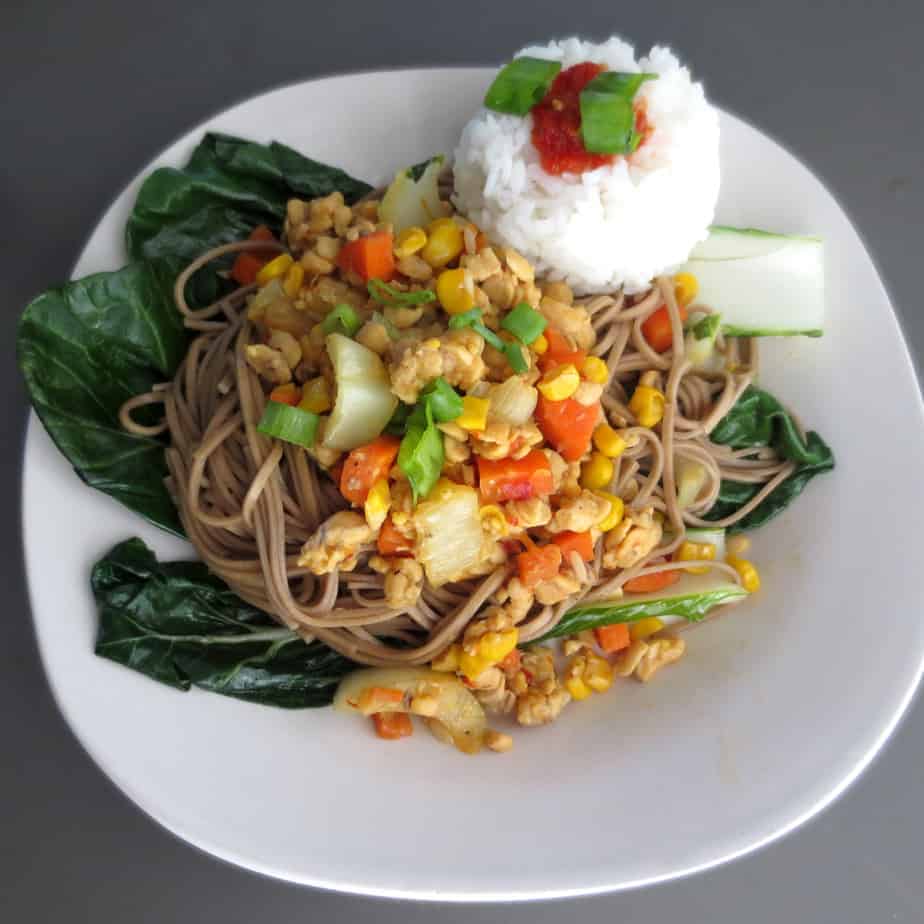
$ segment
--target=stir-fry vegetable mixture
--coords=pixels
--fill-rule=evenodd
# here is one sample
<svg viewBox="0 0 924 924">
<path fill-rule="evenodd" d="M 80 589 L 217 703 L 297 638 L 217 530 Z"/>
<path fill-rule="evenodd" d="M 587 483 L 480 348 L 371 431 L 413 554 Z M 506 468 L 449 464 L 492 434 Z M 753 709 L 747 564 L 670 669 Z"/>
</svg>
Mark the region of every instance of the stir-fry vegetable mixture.
<svg viewBox="0 0 924 924">
<path fill-rule="evenodd" d="M 663 540 L 663 517 L 651 506 L 633 507 L 610 491 L 616 462 L 630 443 L 625 420 L 609 417 L 600 403 L 609 375 L 605 362 L 591 352 L 597 339 L 588 314 L 562 282 L 537 283 L 532 266 L 513 249 L 493 246 L 482 232 L 437 197 L 438 161 L 416 180 L 403 172 L 381 200 L 367 199 L 350 208 L 338 192 L 309 202 L 293 199 L 288 203 L 283 255 L 242 252 L 231 271 L 238 284 L 258 286 L 247 312 L 255 333 L 246 360 L 265 382 L 269 400 L 258 429 L 266 435 L 305 447 L 334 480 L 349 508 L 334 515 L 305 543 L 298 563 L 315 574 L 352 570 L 368 550 L 370 567 L 383 575 L 386 603 L 397 609 L 417 603 L 425 583 L 437 588 L 509 567 L 509 579 L 459 640 L 424 667 L 362 671 L 337 699 L 341 706 L 373 717 L 378 735 L 389 740 L 411 734 L 408 712 L 424 716 L 435 731 L 464 750 L 510 748 L 509 735 L 485 732 L 483 706 L 512 711 L 523 726 L 555 719 L 567 703 L 609 690 L 618 675 L 646 680 L 683 654 L 684 641 L 657 635 L 665 626 L 656 616 L 579 631 L 564 642 L 568 663 L 558 670 L 549 649 L 519 650 L 517 625 L 535 603 L 553 607 L 579 590 L 584 566 L 599 554 L 603 572 L 632 568 Z M 642 372 L 628 405 L 639 426 L 655 428 L 663 416 L 665 397 L 657 371 Z M 635 577 L 624 586 L 625 598 L 667 591 L 683 574 L 679 569 Z M 670 321 L 665 307 L 646 320 L 643 334 L 655 352 L 671 346 Z M 760 579 L 740 540 L 726 561 L 739 571 L 745 590 L 757 590 Z M 675 560 L 697 562 L 715 560 L 720 551 L 715 543 L 686 541 Z M 697 288 L 694 276 L 682 273 L 674 279 L 682 317 Z M 716 330 L 697 327 L 690 336 L 714 339 Z"/>
</svg>

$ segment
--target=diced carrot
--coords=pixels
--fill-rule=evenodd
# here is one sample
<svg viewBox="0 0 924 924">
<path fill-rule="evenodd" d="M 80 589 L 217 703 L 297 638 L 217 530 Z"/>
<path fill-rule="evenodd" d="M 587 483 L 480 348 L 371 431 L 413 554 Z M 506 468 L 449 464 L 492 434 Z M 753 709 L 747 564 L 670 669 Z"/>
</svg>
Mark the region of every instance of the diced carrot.
<svg viewBox="0 0 924 924">
<path fill-rule="evenodd" d="M 238 253 L 231 270 L 230 275 L 241 286 L 251 285 L 255 282 L 257 273 L 275 254 L 260 250 L 254 251 L 243 251 Z M 276 239 L 271 230 L 265 225 L 258 225 L 253 230 L 247 239 L 257 241 L 272 241 Z"/>
<path fill-rule="evenodd" d="M 592 436 L 600 418 L 600 407 L 599 402 L 589 405 L 584 405 L 571 398 L 555 402 L 540 395 L 535 414 L 536 422 L 548 443 L 568 461 L 573 462 L 579 460 L 589 448 Z"/>
<path fill-rule="evenodd" d="M 663 590 L 680 580 L 681 574 L 681 569 L 673 570 L 639 576 L 628 581 L 623 586 L 624 590 L 630 593 L 651 593 Z"/>
<path fill-rule="evenodd" d="M 230 275 L 240 286 L 252 285 L 255 281 L 258 273 L 266 261 L 262 258 L 245 251 L 239 253 L 236 258 L 232 267 Z"/>
<path fill-rule="evenodd" d="M 548 345 L 546 352 L 539 357 L 539 366 L 543 372 L 560 365 L 572 364 L 580 371 L 587 356 L 586 351 L 577 349 L 569 339 L 554 328 L 548 326 L 544 332 Z"/>
<path fill-rule="evenodd" d="M 395 740 L 410 736 L 414 732 L 410 717 L 407 713 L 399 712 L 387 712 L 385 713 L 376 713 L 372 717 L 377 736 L 386 740 Z"/>
<path fill-rule="evenodd" d="M 535 497 L 549 495 L 553 489 L 553 480 L 549 460 L 541 450 L 536 449 L 519 459 L 508 458 L 497 460 L 490 460 L 478 455 L 477 464 L 479 479 L 479 489 L 483 500 L 487 503 L 494 503 L 512 500 L 523 500 Z"/>
<path fill-rule="evenodd" d="M 661 306 L 644 321 L 641 329 L 646 340 L 653 350 L 660 352 L 665 352 L 672 347 L 673 336 L 669 313 L 666 306 Z M 681 323 L 687 322 L 687 311 L 684 306 L 677 304 Z"/>
<path fill-rule="evenodd" d="M 380 554 L 386 557 L 407 557 L 413 554 L 413 545 L 407 537 L 397 530 L 390 515 L 381 526 L 377 540 L 377 547 Z"/>
<path fill-rule="evenodd" d="M 629 626 L 623 622 L 610 625 L 598 627 L 594 630 L 597 643 L 604 652 L 613 653 L 629 646 L 630 642 Z"/>
<path fill-rule="evenodd" d="M 290 383 L 278 386 L 271 391 L 269 398 L 272 401 L 285 404 L 292 406 L 296 406 L 299 402 L 301 395 L 301 391 L 295 384 Z"/>
<path fill-rule="evenodd" d="M 517 557 L 517 562 L 520 580 L 525 587 L 530 588 L 534 587 L 540 582 L 553 579 L 559 572 L 562 560 L 561 551 L 557 545 L 551 544 L 532 549 L 521 553 Z"/>
<path fill-rule="evenodd" d="M 584 532 L 563 531 L 554 535 L 552 540 L 561 550 L 563 559 L 567 564 L 571 551 L 576 551 L 584 562 L 590 562 L 594 557 L 594 544 L 590 531 Z"/>
<path fill-rule="evenodd" d="M 355 272 L 366 282 L 373 278 L 388 282 L 395 274 L 395 265 L 393 251 L 393 235 L 386 231 L 375 231 L 354 241 L 346 243 L 340 250 L 337 259 L 337 265 L 342 270 Z"/>
<path fill-rule="evenodd" d="M 364 503 L 373 484 L 381 478 L 386 477 L 394 462 L 400 446 L 400 440 L 390 435 L 382 435 L 372 442 L 352 450 L 346 458 L 340 480 L 340 490 L 345 499 L 357 506 Z"/>
<path fill-rule="evenodd" d="M 365 715 L 370 715 L 374 713 L 385 711 L 392 711 L 403 702 L 403 694 L 401 690 L 392 688 L 371 686 L 363 689 L 355 705 Z"/>
</svg>

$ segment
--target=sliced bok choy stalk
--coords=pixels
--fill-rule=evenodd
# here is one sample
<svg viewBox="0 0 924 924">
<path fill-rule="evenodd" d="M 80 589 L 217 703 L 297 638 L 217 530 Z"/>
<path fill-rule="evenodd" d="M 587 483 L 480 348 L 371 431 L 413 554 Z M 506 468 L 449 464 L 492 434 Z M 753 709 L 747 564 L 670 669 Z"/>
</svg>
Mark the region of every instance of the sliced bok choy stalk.
<svg viewBox="0 0 924 924">
<path fill-rule="evenodd" d="M 685 622 L 701 621 L 713 608 L 738 602 L 749 594 L 741 585 L 712 570 L 704 574 L 683 573 L 678 581 L 665 590 L 644 594 L 627 593 L 611 601 L 598 601 L 578 606 L 568 611 L 557 626 L 539 640 L 575 634 L 582 631 L 616 623 L 631 622 L 650 617 L 658 617 L 667 625 Z M 711 542 L 716 545 L 716 561 L 721 561 L 724 556 L 724 536 L 716 537 L 714 530 L 688 531 L 687 538 L 694 542 Z"/>
<path fill-rule="evenodd" d="M 364 691 L 376 689 L 397 690 L 402 693 L 402 700 L 382 705 L 373 711 L 396 711 L 415 714 L 415 697 L 427 697 L 427 707 L 418 713 L 442 725 L 458 749 L 468 754 L 476 753 L 481 749 L 486 729 L 486 717 L 481 704 L 455 675 L 419 667 L 362 668 L 345 676 L 338 687 L 333 703 L 335 709 L 356 714 L 372 714 L 364 708 Z"/>
<path fill-rule="evenodd" d="M 440 479 L 427 496 L 415 509 L 414 522 L 419 537 L 418 556 L 430 583 L 435 586 L 459 579 L 481 562 L 482 532 L 479 511 L 478 493 L 471 487 L 454 483 L 446 479 Z"/>
<path fill-rule="evenodd" d="M 348 450 L 370 442 L 383 431 L 397 405 L 397 398 L 391 393 L 388 373 L 378 355 L 363 345 L 339 333 L 332 333 L 326 337 L 326 348 L 334 369 L 337 391 L 334 408 L 324 430 L 323 444 L 327 449 Z"/>
<path fill-rule="evenodd" d="M 675 479 L 677 487 L 677 500 L 679 508 L 683 510 L 693 505 L 696 501 L 707 479 L 707 470 L 701 463 L 685 458 L 677 458 L 675 464 Z"/>
<path fill-rule="evenodd" d="M 386 191 L 379 208 L 380 221 L 392 223 L 395 233 L 414 226 L 425 227 L 435 219 L 443 215 L 438 188 L 438 178 L 443 166 L 444 158 L 441 154 L 429 161 L 419 178 L 415 180 L 410 167 L 398 172 Z"/>
<path fill-rule="evenodd" d="M 713 226 L 707 240 L 695 247 L 688 262 L 680 270 L 695 275 L 698 283 L 698 293 L 694 302 L 708 306 L 722 315 L 722 331 L 729 336 L 783 336 L 796 335 L 819 336 L 823 333 L 824 315 L 824 266 L 822 241 L 818 238 L 777 234 L 756 230 Z"/>
<path fill-rule="evenodd" d="M 717 314 L 700 314 L 699 318 L 689 326 L 685 338 L 685 359 L 689 361 L 695 370 L 710 372 L 720 372 L 724 366 L 724 357 L 716 351 L 715 344 L 721 325 L 721 316 Z"/>
</svg>

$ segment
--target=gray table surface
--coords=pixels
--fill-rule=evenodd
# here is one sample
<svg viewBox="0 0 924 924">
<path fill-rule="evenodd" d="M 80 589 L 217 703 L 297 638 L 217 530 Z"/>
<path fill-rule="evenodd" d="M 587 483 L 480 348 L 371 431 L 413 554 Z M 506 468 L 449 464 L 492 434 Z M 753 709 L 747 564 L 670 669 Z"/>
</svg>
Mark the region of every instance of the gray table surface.
<svg viewBox="0 0 924 924">
<path fill-rule="evenodd" d="M 0 487 L 8 521 L 0 556 L 5 627 L 0 652 L 0 787 L 4 805 L 0 830 L 0 918 L 6 921 L 201 922 L 308 920 L 414 922 L 437 918 L 449 922 L 666 922 L 924 922 L 924 802 L 920 786 L 924 747 L 924 706 L 919 697 L 898 731 L 869 771 L 832 807 L 788 838 L 735 863 L 683 881 L 630 893 L 542 905 L 451 907 L 400 904 L 321 893 L 258 877 L 197 852 L 148 820 L 98 771 L 74 739 L 53 703 L 37 656 L 22 573 L 19 530 L 19 481 L 26 401 L 13 358 L 14 324 L 28 297 L 67 276 L 85 237 L 114 194 L 166 143 L 214 111 L 273 86 L 349 69 L 499 61 L 528 40 L 578 32 L 595 38 L 618 32 L 645 47 L 658 40 L 679 48 L 717 101 L 781 140 L 819 174 L 851 214 L 880 268 L 919 361 L 924 354 L 924 312 L 920 311 L 923 123 L 920 113 L 922 16 L 919 0 L 808 0 L 609 3 L 602 0 L 335 3 L 161 0 L 152 6 L 102 0 L 83 4 L 7 1 L 0 39 L 0 99 L 3 331 Z M 857 633 L 859 649 L 869 640 L 869 626 Z"/>
</svg>

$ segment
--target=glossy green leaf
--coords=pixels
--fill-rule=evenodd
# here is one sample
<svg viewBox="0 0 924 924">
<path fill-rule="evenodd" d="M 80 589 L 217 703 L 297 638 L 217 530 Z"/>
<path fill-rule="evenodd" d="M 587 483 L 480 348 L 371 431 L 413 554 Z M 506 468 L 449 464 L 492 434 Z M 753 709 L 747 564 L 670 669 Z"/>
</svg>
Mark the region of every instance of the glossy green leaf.
<svg viewBox="0 0 924 924">
<path fill-rule="evenodd" d="M 140 539 L 130 539 L 114 547 L 93 569 L 91 583 L 100 618 L 95 653 L 174 687 L 186 691 L 192 686 L 256 703 L 291 708 L 321 706 L 330 703 L 339 680 L 356 665 L 319 642 L 308 644 L 290 630 L 279 626 L 266 614 L 238 598 L 200 562 L 160 563 Z"/>
</svg>

